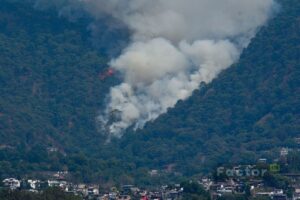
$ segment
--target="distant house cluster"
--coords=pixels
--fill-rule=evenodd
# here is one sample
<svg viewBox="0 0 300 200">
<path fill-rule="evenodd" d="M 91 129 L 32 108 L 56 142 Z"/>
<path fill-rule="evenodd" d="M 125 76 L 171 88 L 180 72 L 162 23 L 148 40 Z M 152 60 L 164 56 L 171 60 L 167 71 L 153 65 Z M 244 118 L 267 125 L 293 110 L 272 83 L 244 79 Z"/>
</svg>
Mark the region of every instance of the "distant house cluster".
<svg viewBox="0 0 300 200">
<path fill-rule="evenodd" d="M 255 198 L 259 199 L 263 199 L 268 198 L 274 200 L 300 200 L 300 185 L 299 183 L 290 187 L 294 189 L 293 190 L 292 198 L 289 198 L 286 192 L 285 194 L 283 189 L 273 188 L 275 187 L 269 187 L 265 185 L 263 180 L 256 179 L 242 180 L 236 180 L 232 179 L 225 181 L 213 181 L 207 178 L 203 178 L 200 183 L 210 194 L 212 200 L 220 199 L 220 197 L 234 195 L 238 194 L 243 195 L 249 192 L 249 195 Z"/>
<path fill-rule="evenodd" d="M 72 183 L 65 180 L 65 176 L 69 173 L 67 172 L 57 172 L 52 175 L 52 177 L 47 180 L 29 179 L 23 179 L 19 180 L 15 178 L 7 178 L 2 181 L 2 185 L 7 189 L 14 190 L 22 190 L 36 193 L 41 192 L 50 187 L 53 187 L 60 188 L 67 193 L 71 193 L 77 195 L 79 195 L 87 199 L 97 199 L 99 196 L 99 185 L 77 184 Z"/>
<path fill-rule="evenodd" d="M 212 200 L 220 199 L 220 197 L 234 195 L 244 195 L 246 194 L 254 198 L 259 199 L 284 200 L 300 200 L 300 173 L 292 173 L 288 171 L 281 170 L 280 166 L 288 167 L 287 158 L 289 153 L 296 150 L 283 147 L 279 152 L 278 158 L 274 159 L 270 164 L 266 158 L 258 159 L 257 163 L 252 165 L 237 165 L 229 167 L 219 167 L 216 171 L 217 178 L 212 179 L 207 177 L 201 179 L 199 182 L 210 194 Z M 281 186 L 274 184 L 275 180 L 271 177 L 275 175 L 285 180 L 285 185 Z M 300 138 L 296 138 L 299 145 L 300 143 Z M 296 149 L 297 153 L 300 150 Z M 277 164 L 281 162 L 281 165 Z"/>
<path fill-rule="evenodd" d="M 266 158 L 259 158 L 256 164 L 248 165 L 235 165 L 220 167 L 216 169 L 216 174 L 209 174 L 196 181 L 205 191 L 207 195 L 209 195 L 211 200 L 217 200 L 224 197 L 229 196 L 241 195 L 258 199 L 285 200 L 300 200 L 300 173 L 293 173 L 289 171 L 281 171 L 279 163 L 282 163 L 284 167 L 288 166 L 287 160 L 288 156 L 292 150 L 288 148 L 281 148 L 277 157 L 270 164 Z M 108 190 L 103 189 L 97 184 L 74 183 L 67 181 L 70 173 L 67 171 L 48 172 L 49 178 L 45 180 L 33 179 L 27 179 L 7 178 L 2 181 L 2 185 L 6 188 L 12 190 L 22 190 L 39 193 L 50 187 L 54 187 L 59 188 L 65 192 L 80 196 L 86 200 L 181 200 L 185 193 L 185 188 L 179 184 L 159 186 L 154 189 L 141 189 L 142 187 L 131 185 L 125 185 L 118 187 L 113 187 Z M 283 177 L 288 183 L 288 185 L 271 185 L 265 175 L 273 175 Z M 162 175 L 160 174 L 173 172 L 174 167 L 170 165 L 166 170 L 159 170 L 153 169 L 148 172 L 151 177 L 158 177 Z"/>
<path fill-rule="evenodd" d="M 49 187 L 56 187 L 60 188 L 67 193 L 78 195 L 87 200 L 131 200 L 135 199 L 146 200 L 181 200 L 185 188 L 178 184 L 171 186 L 162 186 L 152 190 L 141 189 L 132 185 L 123 185 L 119 190 L 115 187 L 111 188 L 109 192 L 100 192 L 100 185 L 84 184 L 75 184 L 62 180 L 54 179 L 45 181 L 29 179 L 25 180 L 26 179 L 19 180 L 15 178 L 7 178 L 2 181 L 5 188 L 12 190 L 24 190 L 32 192 L 41 192 Z M 220 181 L 205 177 L 201 178 L 198 182 L 209 193 L 212 200 L 216 200 L 222 197 L 230 195 L 238 195 L 236 194 L 244 195 L 247 193 L 254 198 L 261 199 L 267 197 L 273 200 L 300 200 L 300 175 L 295 175 L 292 179 L 294 184 L 290 186 L 293 190 L 292 198 L 289 198 L 283 189 L 267 186 L 262 179 L 256 177 L 246 178 L 231 178 L 226 180 Z M 241 168 L 241 166 L 235 166 L 236 170 Z"/>
<path fill-rule="evenodd" d="M 143 190 L 135 186 L 131 185 L 126 185 L 122 186 L 120 190 L 114 187 L 108 192 L 104 192 L 100 193 L 99 191 L 100 185 L 82 184 L 75 184 L 62 180 L 55 179 L 43 181 L 39 180 L 25 179 L 19 180 L 15 178 L 7 178 L 2 181 L 5 188 L 12 190 L 22 190 L 36 193 L 41 192 L 47 188 L 51 187 L 55 187 L 60 188 L 67 193 L 70 193 L 81 196 L 83 199 L 90 200 L 130 200 L 134 199 L 147 200 L 175 200 L 179 199 L 183 191 L 179 184 L 172 188 L 165 186 L 153 191 Z"/>
</svg>

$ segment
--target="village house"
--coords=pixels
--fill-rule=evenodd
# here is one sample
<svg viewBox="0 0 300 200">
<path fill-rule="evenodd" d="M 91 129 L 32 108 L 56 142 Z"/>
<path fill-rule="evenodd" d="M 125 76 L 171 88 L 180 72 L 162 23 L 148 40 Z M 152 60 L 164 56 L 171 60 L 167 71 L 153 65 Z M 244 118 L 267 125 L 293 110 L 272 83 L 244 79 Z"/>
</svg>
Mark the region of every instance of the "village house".
<svg viewBox="0 0 300 200">
<path fill-rule="evenodd" d="M 48 181 L 48 186 L 51 187 L 61 187 L 59 188 L 65 189 L 67 186 L 67 182 L 66 181 L 52 180 L 48 180 L 47 183 Z"/>
<path fill-rule="evenodd" d="M 40 181 L 38 180 L 27 180 L 28 185 L 29 183 L 30 188 L 35 189 L 39 188 L 38 187 L 38 185 Z"/>
<path fill-rule="evenodd" d="M 267 159 L 265 158 L 261 158 L 258 160 L 258 164 L 266 164 L 267 163 Z"/>
<path fill-rule="evenodd" d="M 159 175 L 159 171 L 157 170 L 152 170 L 149 172 L 150 176 L 158 176 Z"/>
<path fill-rule="evenodd" d="M 53 178 L 55 178 L 57 180 L 65 180 L 67 175 L 70 173 L 67 171 L 60 171 L 56 172 L 54 175 L 53 173 Z"/>
<path fill-rule="evenodd" d="M 281 148 L 280 153 L 281 158 L 282 157 L 286 157 L 289 153 L 290 150 L 287 148 Z"/>
<path fill-rule="evenodd" d="M 77 191 L 75 192 L 84 196 L 88 196 L 88 187 L 84 184 L 81 184 L 77 185 L 77 186 L 75 190 Z"/>
<path fill-rule="evenodd" d="M 3 185 L 8 188 L 12 190 L 14 190 L 20 188 L 21 183 L 22 182 L 14 178 L 8 178 L 3 180 Z"/>
<path fill-rule="evenodd" d="M 296 186 L 294 189 L 293 198 L 293 200 L 300 200 L 300 186 Z"/>
<path fill-rule="evenodd" d="M 207 191 L 209 190 L 213 183 L 213 181 L 211 179 L 207 178 L 202 178 L 199 182 L 200 186 L 201 184 L 203 188 Z"/>
<path fill-rule="evenodd" d="M 88 189 L 88 196 L 98 196 L 99 194 L 99 186 L 97 185 L 91 185 L 93 186 L 89 186 Z"/>
</svg>

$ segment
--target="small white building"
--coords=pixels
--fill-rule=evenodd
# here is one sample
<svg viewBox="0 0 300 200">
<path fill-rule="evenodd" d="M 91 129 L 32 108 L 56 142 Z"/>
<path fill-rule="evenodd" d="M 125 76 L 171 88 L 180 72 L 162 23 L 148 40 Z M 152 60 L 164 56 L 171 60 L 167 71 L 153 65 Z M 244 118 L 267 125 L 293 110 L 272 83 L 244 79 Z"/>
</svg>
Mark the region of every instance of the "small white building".
<svg viewBox="0 0 300 200">
<path fill-rule="evenodd" d="M 60 182 L 56 180 L 48 180 L 48 183 L 49 187 L 59 187 L 60 186 Z"/>
<path fill-rule="evenodd" d="M 267 159 L 265 158 L 260 158 L 258 161 L 259 164 L 266 164 L 267 163 Z"/>
<path fill-rule="evenodd" d="M 88 188 L 88 194 L 90 195 L 94 195 L 95 196 L 99 195 L 99 189 L 98 188 L 100 187 L 95 186 L 91 186 L 89 187 Z"/>
<path fill-rule="evenodd" d="M 63 189 L 65 189 L 67 186 L 67 182 L 65 181 L 52 180 L 48 180 L 48 186 L 51 187 L 59 187 Z"/>
<path fill-rule="evenodd" d="M 300 200 L 300 187 L 296 187 L 298 188 L 295 188 L 295 191 L 293 195 L 293 200 Z"/>
<path fill-rule="evenodd" d="M 8 187 L 13 190 L 19 188 L 20 188 L 21 183 L 22 182 L 14 178 L 6 178 L 8 179 L 4 179 L 3 182 L 4 186 L 7 187 Z"/>
<path fill-rule="evenodd" d="M 280 151 L 280 156 L 282 157 L 286 157 L 289 153 L 289 149 L 287 148 L 282 148 Z"/>
<path fill-rule="evenodd" d="M 39 180 L 30 180 L 30 179 L 27 181 L 30 186 L 30 188 L 34 190 L 38 189 L 40 182 Z"/>
<path fill-rule="evenodd" d="M 159 175 L 159 171 L 157 170 L 152 170 L 150 171 L 149 172 L 150 176 L 158 176 Z"/>
<path fill-rule="evenodd" d="M 76 191 L 76 192 L 82 194 L 84 196 L 88 196 L 88 189 L 87 185 L 83 184 L 79 184 L 78 186 L 77 184 Z"/>
</svg>

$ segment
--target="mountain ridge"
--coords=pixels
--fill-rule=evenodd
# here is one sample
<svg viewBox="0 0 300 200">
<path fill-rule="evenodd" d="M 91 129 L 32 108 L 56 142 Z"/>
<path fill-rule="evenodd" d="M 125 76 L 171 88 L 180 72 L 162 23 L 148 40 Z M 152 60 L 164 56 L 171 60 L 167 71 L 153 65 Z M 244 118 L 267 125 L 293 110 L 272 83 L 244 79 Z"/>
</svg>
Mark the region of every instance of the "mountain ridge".
<svg viewBox="0 0 300 200">
<path fill-rule="evenodd" d="M 295 1 L 281 1 L 281 12 L 268 24 L 262 28 L 242 55 L 238 63 L 223 72 L 211 83 L 205 86 L 199 91 L 195 91 L 193 96 L 186 101 L 179 102 L 175 108 L 170 109 L 168 113 L 161 116 L 155 121 L 148 124 L 145 129 L 132 134 L 121 143 L 127 148 L 131 149 L 131 155 L 148 157 L 147 161 L 156 163 L 156 166 L 171 164 L 175 161 L 181 171 L 196 173 L 202 168 L 210 168 L 224 162 L 255 162 L 261 155 L 272 159 L 281 146 L 297 146 L 292 138 L 299 137 L 299 113 L 300 109 L 299 84 L 299 30 L 299 3 Z M 190 162 L 194 163 L 187 167 L 183 166 Z M 154 146 L 158 148 L 154 149 L 150 150 Z M 156 156 L 151 155 L 154 151 Z"/>
<path fill-rule="evenodd" d="M 0 178 L 12 175 L 35 174 L 42 171 L 69 170 L 76 178 L 91 181 L 134 183 L 139 181 L 144 184 L 174 177 L 179 178 L 212 171 L 218 164 L 228 163 L 252 163 L 261 157 L 274 158 L 281 146 L 296 148 L 295 137 L 299 137 L 300 129 L 299 83 L 300 43 L 300 2 L 296 0 L 280 0 L 281 11 L 270 23 L 261 29 L 241 56 L 239 62 L 221 73 L 211 84 L 203 85 L 188 100 L 178 102 L 176 106 L 153 122 L 148 123 L 143 130 L 134 131 L 130 130 L 120 139 L 113 139 L 110 144 L 105 144 L 105 139 L 97 130 L 95 119 L 111 86 L 118 83 L 118 76 L 103 80 L 99 79 L 99 75 L 108 68 L 106 63 L 108 59 L 102 50 L 92 48 L 90 34 L 86 29 L 87 24 L 83 22 L 70 22 L 63 18 L 58 18 L 57 13 L 50 11 L 36 11 L 27 4 L 6 2 L 0 9 L 0 81 L 1 85 L 0 112 Z M 169 172 L 157 179 L 150 176 L 148 172 L 153 169 L 158 169 Z M 58 148 L 58 152 L 49 152 L 50 147 Z M 103 41 L 102 47 L 113 41 Z M 16 16 L 14 8 L 19 12 Z"/>
</svg>

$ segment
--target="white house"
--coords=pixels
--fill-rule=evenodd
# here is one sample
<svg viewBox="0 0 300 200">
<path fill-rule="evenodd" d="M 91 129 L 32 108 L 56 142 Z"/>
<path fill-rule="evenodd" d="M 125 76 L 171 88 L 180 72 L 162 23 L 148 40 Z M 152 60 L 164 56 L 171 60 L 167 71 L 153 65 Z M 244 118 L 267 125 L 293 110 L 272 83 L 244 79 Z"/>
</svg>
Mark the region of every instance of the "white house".
<svg viewBox="0 0 300 200">
<path fill-rule="evenodd" d="M 7 187 L 8 187 L 13 190 L 19 188 L 20 188 L 21 182 L 18 180 L 14 178 L 6 178 L 8 179 L 4 179 L 3 182 L 4 186 Z"/>
</svg>

